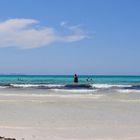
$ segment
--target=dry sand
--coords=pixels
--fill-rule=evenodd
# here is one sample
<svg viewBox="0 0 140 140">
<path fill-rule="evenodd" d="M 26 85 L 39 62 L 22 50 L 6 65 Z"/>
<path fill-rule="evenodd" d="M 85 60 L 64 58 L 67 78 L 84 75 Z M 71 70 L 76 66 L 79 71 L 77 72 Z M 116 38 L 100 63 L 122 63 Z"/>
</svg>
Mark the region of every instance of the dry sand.
<svg viewBox="0 0 140 140">
<path fill-rule="evenodd" d="M 19 93 L 15 92 L 11 92 L 7 93 L 0 92 L 0 136 L 12 138 L 16 138 L 16 140 L 140 140 L 140 111 L 139 113 L 140 106 L 140 101 L 130 102 L 123 100 L 124 96 L 129 96 L 124 94 L 120 99 L 120 95 L 114 97 L 111 95 L 105 95 L 101 94 L 97 95 L 91 94 L 86 95 L 82 94 L 77 94 L 73 95 L 69 94 L 68 95 L 62 94 L 47 94 L 31 94 L 26 91 Z"/>
</svg>

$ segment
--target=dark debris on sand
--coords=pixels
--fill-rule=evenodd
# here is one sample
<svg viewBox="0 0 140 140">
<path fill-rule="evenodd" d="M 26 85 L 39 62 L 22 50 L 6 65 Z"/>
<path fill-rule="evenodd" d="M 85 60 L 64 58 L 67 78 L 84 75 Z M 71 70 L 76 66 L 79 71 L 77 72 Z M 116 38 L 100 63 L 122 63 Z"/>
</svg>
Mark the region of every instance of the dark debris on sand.
<svg viewBox="0 0 140 140">
<path fill-rule="evenodd" d="M 0 135 L 0 140 L 17 140 L 14 138 L 9 138 L 1 137 Z"/>
</svg>

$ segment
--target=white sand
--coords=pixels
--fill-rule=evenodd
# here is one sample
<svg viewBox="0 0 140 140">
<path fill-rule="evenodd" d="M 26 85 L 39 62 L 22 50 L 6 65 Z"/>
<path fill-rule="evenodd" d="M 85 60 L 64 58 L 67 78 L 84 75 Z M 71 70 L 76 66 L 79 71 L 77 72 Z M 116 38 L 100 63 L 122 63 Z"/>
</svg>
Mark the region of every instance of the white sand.
<svg viewBox="0 0 140 140">
<path fill-rule="evenodd" d="M 98 95 L 90 94 L 86 95 L 82 94 L 63 94 L 59 93 L 49 94 L 50 95 L 44 93 L 38 94 L 32 92 L 32 94 L 28 91 L 19 91 L 6 92 L 0 91 L 0 136 L 16 138 L 16 140 L 139 140 L 140 138 L 140 102 L 140 98 L 138 94 L 132 97 L 132 96 L 128 94 L 118 95 L 104 95 L 102 94 Z M 137 98 L 134 97 L 137 96 Z"/>
</svg>

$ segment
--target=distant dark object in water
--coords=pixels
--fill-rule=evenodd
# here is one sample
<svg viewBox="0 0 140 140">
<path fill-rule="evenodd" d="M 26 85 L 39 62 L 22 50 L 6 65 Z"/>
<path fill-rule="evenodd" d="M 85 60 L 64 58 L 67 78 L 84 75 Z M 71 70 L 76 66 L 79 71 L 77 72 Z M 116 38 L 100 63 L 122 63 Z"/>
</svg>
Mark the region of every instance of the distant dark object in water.
<svg viewBox="0 0 140 140">
<path fill-rule="evenodd" d="M 20 78 L 18 78 L 18 81 L 24 81 Z"/>
<path fill-rule="evenodd" d="M 78 83 L 78 77 L 75 73 L 74 78 L 74 83 Z"/>
<path fill-rule="evenodd" d="M 88 82 L 93 81 L 91 80 L 93 79 L 88 77 L 87 80 Z"/>
</svg>

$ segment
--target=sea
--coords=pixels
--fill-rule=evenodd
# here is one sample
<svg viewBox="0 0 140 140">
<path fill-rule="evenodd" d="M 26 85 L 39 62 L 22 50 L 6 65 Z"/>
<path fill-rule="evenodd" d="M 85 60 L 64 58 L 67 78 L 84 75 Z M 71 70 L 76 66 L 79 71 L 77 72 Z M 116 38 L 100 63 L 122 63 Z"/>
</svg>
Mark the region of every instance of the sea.
<svg viewBox="0 0 140 140">
<path fill-rule="evenodd" d="M 115 76 L 87 75 L 79 75 L 78 78 L 79 82 L 78 83 L 74 83 L 73 81 L 74 79 L 73 75 L 0 75 L 0 89 L 37 89 L 41 89 L 45 91 L 46 92 L 51 90 L 60 91 L 68 91 L 73 92 L 71 91 L 78 92 L 85 92 L 85 93 L 89 91 L 93 93 L 104 93 L 109 92 L 107 93 L 114 92 L 140 92 L 140 76 Z"/>
</svg>

